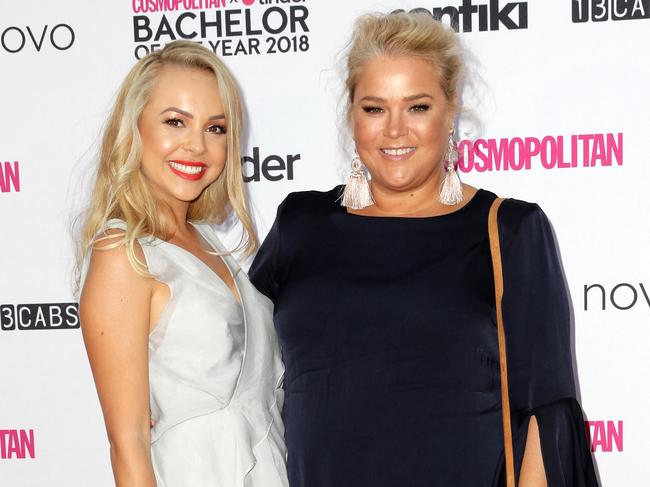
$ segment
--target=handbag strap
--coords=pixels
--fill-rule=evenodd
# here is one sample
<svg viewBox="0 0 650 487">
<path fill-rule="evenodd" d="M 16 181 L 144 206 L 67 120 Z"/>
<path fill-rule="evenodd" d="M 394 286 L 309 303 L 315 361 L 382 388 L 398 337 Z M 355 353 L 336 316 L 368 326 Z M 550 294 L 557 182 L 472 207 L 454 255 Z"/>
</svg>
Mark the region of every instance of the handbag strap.
<svg viewBox="0 0 650 487">
<path fill-rule="evenodd" d="M 508 382 L 505 333 L 504 329 L 502 308 L 503 286 L 503 274 L 497 218 L 499 208 L 504 198 L 496 198 L 491 206 L 488 218 L 488 230 L 493 269 L 498 337 L 501 384 L 502 414 L 507 487 L 515 487 L 514 460 Z"/>
</svg>

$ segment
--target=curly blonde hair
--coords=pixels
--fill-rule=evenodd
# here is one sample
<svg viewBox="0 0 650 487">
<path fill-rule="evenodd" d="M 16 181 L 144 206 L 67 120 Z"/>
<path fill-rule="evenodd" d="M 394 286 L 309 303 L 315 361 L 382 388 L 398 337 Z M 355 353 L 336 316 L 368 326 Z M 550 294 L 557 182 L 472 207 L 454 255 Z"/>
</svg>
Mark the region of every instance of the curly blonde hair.
<svg viewBox="0 0 650 487">
<path fill-rule="evenodd" d="M 356 20 L 352 37 L 349 43 L 346 66 L 347 115 L 349 120 L 351 106 L 354 101 L 355 91 L 359 74 L 367 63 L 374 58 L 381 55 L 394 56 L 407 56 L 419 58 L 428 61 L 436 68 L 440 85 L 448 101 L 455 101 L 459 82 L 464 68 L 462 50 L 456 33 L 450 28 L 435 20 L 429 13 L 396 11 L 388 14 L 376 13 L 363 15 Z"/>
<path fill-rule="evenodd" d="M 138 124 L 139 119 L 155 85 L 161 69 L 168 64 L 207 71 L 214 74 L 228 124 L 227 137 L 227 158 L 224 170 L 216 181 L 209 185 L 196 200 L 190 203 L 187 218 L 191 222 L 222 223 L 233 211 L 242 224 L 242 235 L 236 250 L 243 250 L 246 255 L 251 255 L 257 249 L 258 243 L 247 207 L 241 165 L 241 140 L 243 128 L 243 108 L 236 81 L 227 67 L 208 49 L 190 41 L 173 41 L 163 49 L 145 56 L 134 65 L 122 83 L 104 130 L 94 186 L 89 206 L 80 218 L 80 239 L 77 260 L 77 284 L 79 280 L 79 269 L 84 257 L 98 241 L 106 239 L 106 222 L 111 219 L 120 219 L 126 223 L 126 232 L 112 239 L 108 247 L 125 246 L 130 263 L 139 274 L 149 276 L 145 263 L 136 258 L 135 243 L 138 238 L 154 236 L 167 241 L 172 235 L 173 216 L 168 205 L 155 196 L 141 171 L 141 140 Z"/>
</svg>

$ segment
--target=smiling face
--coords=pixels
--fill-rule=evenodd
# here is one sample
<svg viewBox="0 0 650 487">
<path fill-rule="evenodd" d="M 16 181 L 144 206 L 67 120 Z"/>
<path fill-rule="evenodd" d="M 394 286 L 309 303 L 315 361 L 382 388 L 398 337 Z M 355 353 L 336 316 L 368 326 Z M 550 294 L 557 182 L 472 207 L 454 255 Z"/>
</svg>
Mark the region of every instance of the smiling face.
<svg viewBox="0 0 650 487">
<path fill-rule="evenodd" d="M 204 189 L 217 179 L 224 169 L 227 157 L 226 121 L 216 79 L 213 73 L 198 69 L 168 65 L 161 69 L 149 99 L 140 117 L 138 124 L 142 143 L 142 155 L 141 170 L 156 194 L 172 206 L 181 203 L 188 203 L 196 199 Z"/>
<path fill-rule="evenodd" d="M 357 152 L 371 174 L 373 190 L 378 189 L 390 192 L 409 191 L 429 185 L 437 189 L 442 177 L 443 159 L 453 121 L 454 107 L 447 99 L 439 83 L 435 67 L 427 61 L 413 57 L 391 57 L 380 55 L 368 62 L 359 73 L 351 108 L 351 115 Z"/>
</svg>

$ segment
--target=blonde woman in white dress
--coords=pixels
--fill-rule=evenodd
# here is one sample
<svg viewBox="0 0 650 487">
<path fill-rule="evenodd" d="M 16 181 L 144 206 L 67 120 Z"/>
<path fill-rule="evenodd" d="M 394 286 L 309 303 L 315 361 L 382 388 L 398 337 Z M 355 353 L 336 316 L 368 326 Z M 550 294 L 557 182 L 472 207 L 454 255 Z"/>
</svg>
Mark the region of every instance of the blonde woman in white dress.
<svg viewBox="0 0 650 487">
<path fill-rule="evenodd" d="M 194 43 L 179 40 L 137 62 L 123 82 L 105 130 L 92 200 L 82 220 L 80 263 L 80 312 L 83 335 L 105 420 L 110 446 L 110 460 L 118 487 L 287 487 L 282 420 L 281 382 L 283 370 L 271 319 L 272 303 L 254 288 L 207 224 L 222 222 L 232 210 L 243 226 L 241 249 L 250 254 L 258 245 L 245 202 L 240 163 L 240 137 L 242 130 L 242 110 L 236 84 L 226 66 L 206 49 Z"/>
</svg>

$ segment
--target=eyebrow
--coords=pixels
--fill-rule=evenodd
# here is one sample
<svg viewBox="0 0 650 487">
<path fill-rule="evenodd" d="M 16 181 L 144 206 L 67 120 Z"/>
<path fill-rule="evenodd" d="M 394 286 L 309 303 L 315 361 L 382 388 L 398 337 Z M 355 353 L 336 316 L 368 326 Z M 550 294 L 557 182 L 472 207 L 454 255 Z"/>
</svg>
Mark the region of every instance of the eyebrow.
<svg viewBox="0 0 650 487">
<path fill-rule="evenodd" d="M 160 114 L 162 114 L 169 111 L 173 111 L 178 113 L 190 119 L 193 119 L 194 117 L 192 114 L 184 110 L 172 106 L 167 108 L 160 112 Z M 225 119 L 225 115 L 223 114 L 219 114 L 217 115 L 213 115 L 208 118 L 208 120 L 212 120 Z"/>
<path fill-rule="evenodd" d="M 426 93 L 420 93 L 405 97 L 401 100 L 406 101 L 412 101 L 423 98 L 429 98 L 433 99 L 433 97 Z M 385 102 L 386 100 L 382 98 L 374 96 L 366 96 L 359 101 L 368 101 L 381 102 Z"/>
</svg>

